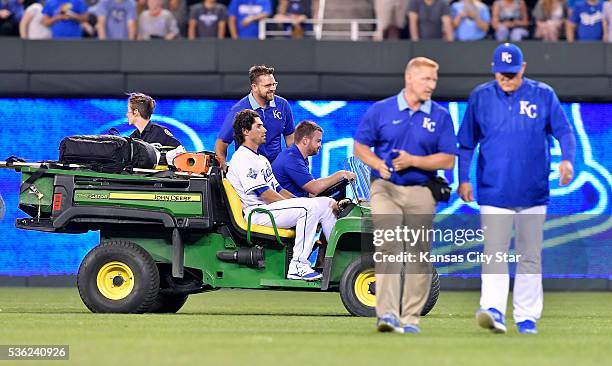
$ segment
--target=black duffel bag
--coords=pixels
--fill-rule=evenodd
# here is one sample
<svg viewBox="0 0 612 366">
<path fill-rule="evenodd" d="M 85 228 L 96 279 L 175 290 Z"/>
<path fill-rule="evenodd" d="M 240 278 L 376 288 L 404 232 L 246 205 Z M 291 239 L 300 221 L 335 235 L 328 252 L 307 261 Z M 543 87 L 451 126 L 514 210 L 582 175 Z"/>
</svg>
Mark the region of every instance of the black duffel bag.
<svg viewBox="0 0 612 366">
<path fill-rule="evenodd" d="M 151 145 L 141 140 L 126 137 L 111 135 L 78 135 L 65 137 L 61 142 L 59 148 L 59 162 L 66 164 L 76 164 L 85 165 L 96 171 L 114 173 L 119 173 L 125 169 L 138 168 L 142 168 L 151 169 L 156 165 L 158 157 L 156 149 Z"/>
</svg>

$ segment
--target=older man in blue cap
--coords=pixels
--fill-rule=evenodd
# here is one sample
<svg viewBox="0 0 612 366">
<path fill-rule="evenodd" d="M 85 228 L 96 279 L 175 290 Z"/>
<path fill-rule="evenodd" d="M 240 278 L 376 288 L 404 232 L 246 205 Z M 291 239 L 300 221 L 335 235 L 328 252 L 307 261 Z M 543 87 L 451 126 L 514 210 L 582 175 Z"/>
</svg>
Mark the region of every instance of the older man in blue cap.
<svg viewBox="0 0 612 366">
<path fill-rule="evenodd" d="M 536 322 L 542 314 L 543 300 L 541 255 L 543 236 L 543 229 L 549 197 L 550 151 L 550 134 L 559 141 L 562 155 L 559 171 L 560 185 L 567 185 L 573 178 L 573 165 L 576 143 L 573 130 L 553 89 L 549 85 L 523 77 L 526 67 L 520 47 L 506 42 L 495 49 L 492 68 L 496 80 L 479 85 L 472 91 L 458 136 L 459 147 L 459 194 L 465 202 L 474 202 L 474 192 L 470 179 L 470 167 L 474 150 L 479 145 L 476 180 L 477 190 L 477 200 L 480 206 L 481 224 L 485 234 L 484 253 L 492 258 L 491 262 L 482 264 L 482 281 L 480 305 L 476 318 L 479 325 L 496 333 L 506 333 L 505 318 L 506 307 L 509 290 L 508 253 L 514 228 L 517 265 L 513 295 L 513 317 L 519 332 L 523 334 L 537 334 Z"/>
</svg>

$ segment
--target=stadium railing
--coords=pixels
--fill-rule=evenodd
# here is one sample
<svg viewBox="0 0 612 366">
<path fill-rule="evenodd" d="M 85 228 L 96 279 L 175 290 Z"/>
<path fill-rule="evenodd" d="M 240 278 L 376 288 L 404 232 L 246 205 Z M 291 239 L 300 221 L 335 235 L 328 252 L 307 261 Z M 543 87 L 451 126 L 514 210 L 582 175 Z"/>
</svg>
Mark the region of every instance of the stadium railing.
<svg viewBox="0 0 612 366">
<path fill-rule="evenodd" d="M 377 19 L 306 19 L 301 24 L 309 24 L 313 25 L 312 30 L 305 30 L 304 35 L 320 40 L 326 37 L 343 38 L 353 41 L 357 41 L 364 38 L 372 38 L 376 35 L 376 31 L 372 30 L 361 30 L 362 26 L 369 26 L 376 25 Z M 291 29 L 273 30 L 268 29 L 268 25 L 289 24 L 287 20 L 267 18 L 259 21 L 259 39 L 264 40 L 270 37 L 291 37 Z M 345 30 L 323 30 L 323 25 L 347 26 Z"/>
</svg>

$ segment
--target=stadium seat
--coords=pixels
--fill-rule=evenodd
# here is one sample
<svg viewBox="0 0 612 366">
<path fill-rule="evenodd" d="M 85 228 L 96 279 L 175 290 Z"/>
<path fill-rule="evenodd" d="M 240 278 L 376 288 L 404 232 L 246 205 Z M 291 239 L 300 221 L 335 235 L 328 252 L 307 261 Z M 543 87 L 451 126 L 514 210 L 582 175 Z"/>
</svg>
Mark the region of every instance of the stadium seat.
<svg viewBox="0 0 612 366">
<path fill-rule="evenodd" d="M 230 208 L 232 220 L 238 228 L 245 232 L 247 231 L 247 223 L 243 214 L 242 204 L 237 193 L 228 180 L 224 177 L 223 181 L 223 185 L 228 201 Z M 268 236 L 275 237 L 274 229 L 270 226 L 266 226 L 255 224 L 251 224 L 251 233 L 260 234 Z M 278 228 L 278 233 L 281 239 L 291 239 L 295 238 L 295 230 Z"/>
</svg>

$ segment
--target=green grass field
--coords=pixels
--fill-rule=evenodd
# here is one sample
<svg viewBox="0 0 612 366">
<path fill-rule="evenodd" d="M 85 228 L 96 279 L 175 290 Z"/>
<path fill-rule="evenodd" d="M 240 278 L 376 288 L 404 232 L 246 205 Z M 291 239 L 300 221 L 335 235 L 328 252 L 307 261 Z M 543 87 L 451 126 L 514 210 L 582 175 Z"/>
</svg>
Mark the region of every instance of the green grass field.
<svg viewBox="0 0 612 366">
<path fill-rule="evenodd" d="M 69 344 L 71 361 L 14 361 L 18 365 L 66 364 L 85 365 L 306 365 L 377 365 L 381 364 L 422 365 L 598 365 L 610 364 L 610 350 L 612 346 L 612 293 L 546 293 L 544 318 L 539 322 L 540 334 L 533 336 L 519 335 L 510 320 L 508 335 L 494 335 L 476 326 L 473 315 L 478 303 L 478 292 L 443 292 L 434 311 L 422 320 L 422 333 L 417 335 L 381 334 L 375 332 L 373 319 L 352 317 L 345 311 L 337 293 L 273 291 L 225 290 L 191 296 L 184 308 L 177 315 L 111 315 L 90 313 L 81 302 L 76 289 L 0 288 L 0 344 Z M 0 366 L 10 362 L 0 360 Z"/>
</svg>

